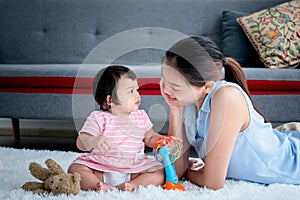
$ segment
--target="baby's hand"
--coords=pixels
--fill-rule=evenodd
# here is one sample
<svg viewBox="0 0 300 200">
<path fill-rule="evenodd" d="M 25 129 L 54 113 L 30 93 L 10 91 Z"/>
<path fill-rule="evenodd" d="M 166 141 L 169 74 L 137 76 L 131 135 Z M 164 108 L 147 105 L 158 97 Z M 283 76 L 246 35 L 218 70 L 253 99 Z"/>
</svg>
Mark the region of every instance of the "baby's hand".
<svg viewBox="0 0 300 200">
<path fill-rule="evenodd" d="M 181 138 L 177 137 L 175 137 L 176 140 L 180 145 L 182 148 L 183 140 Z"/>
<path fill-rule="evenodd" d="M 177 137 L 171 136 L 173 139 L 173 141 L 172 139 L 170 143 L 171 147 L 173 145 L 179 144 L 180 148 L 184 147 L 183 146 L 183 140 L 181 138 Z"/>
<path fill-rule="evenodd" d="M 112 146 L 111 142 L 109 138 L 105 136 L 97 136 L 95 140 L 94 147 L 96 149 L 102 152 L 104 152 L 112 148 Z"/>
</svg>

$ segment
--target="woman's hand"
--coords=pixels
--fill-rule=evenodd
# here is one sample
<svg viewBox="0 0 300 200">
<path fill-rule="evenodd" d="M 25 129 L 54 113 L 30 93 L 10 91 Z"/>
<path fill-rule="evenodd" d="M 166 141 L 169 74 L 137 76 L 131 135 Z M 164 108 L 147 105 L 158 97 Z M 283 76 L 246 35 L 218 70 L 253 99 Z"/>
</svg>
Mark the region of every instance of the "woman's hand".
<svg viewBox="0 0 300 200">
<path fill-rule="evenodd" d="M 199 158 L 200 159 L 193 158 L 191 158 L 189 159 L 188 168 L 191 170 L 197 171 L 203 168 L 204 166 L 204 162 Z"/>
</svg>

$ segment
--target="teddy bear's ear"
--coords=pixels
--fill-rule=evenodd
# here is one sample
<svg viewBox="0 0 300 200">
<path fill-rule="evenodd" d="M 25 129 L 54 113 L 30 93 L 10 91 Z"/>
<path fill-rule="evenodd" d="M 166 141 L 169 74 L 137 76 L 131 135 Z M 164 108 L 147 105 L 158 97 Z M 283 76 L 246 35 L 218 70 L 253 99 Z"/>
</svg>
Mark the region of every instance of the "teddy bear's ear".
<svg viewBox="0 0 300 200">
<path fill-rule="evenodd" d="M 29 166 L 29 170 L 32 176 L 33 176 L 42 181 L 44 181 L 49 177 L 51 173 L 50 172 L 47 168 L 43 168 L 42 166 L 35 162 L 31 162 Z"/>
<path fill-rule="evenodd" d="M 53 160 L 49 158 L 49 160 L 48 158 L 45 162 L 47 166 L 51 172 L 52 175 L 55 175 L 64 173 L 64 172 L 60 165 Z"/>
<path fill-rule="evenodd" d="M 76 184 L 76 182 L 80 182 L 81 178 L 80 174 L 75 172 L 73 175 L 73 180 Z"/>
</svg>

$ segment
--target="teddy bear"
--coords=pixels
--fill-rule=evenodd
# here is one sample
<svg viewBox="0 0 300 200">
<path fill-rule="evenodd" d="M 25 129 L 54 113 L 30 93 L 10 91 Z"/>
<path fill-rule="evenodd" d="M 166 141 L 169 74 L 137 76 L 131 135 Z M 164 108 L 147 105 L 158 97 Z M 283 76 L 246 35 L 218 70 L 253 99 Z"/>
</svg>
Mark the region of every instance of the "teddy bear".
<svg viewBox="0 0 300 200">
<path fill-rule="evenodd" d="M 45 162 L 48 168 L 44 168 L 36 162 L 31 162 L 29 166 L 29 170 L 31 175 L 44 182 L 27 182 L 21 187 L 26 191 L 31 191 L 37 194 L 43 194 L 52 192 L 54 195 L 63 194 L 73 194 L 75 195 L 79 193 L 80 189 L 80 174 L 78 173 L 70 174 L 72 173 L 65 173 L 61 167 L 55 161 L 51 159 L 47 159 Z"/>
</svg>

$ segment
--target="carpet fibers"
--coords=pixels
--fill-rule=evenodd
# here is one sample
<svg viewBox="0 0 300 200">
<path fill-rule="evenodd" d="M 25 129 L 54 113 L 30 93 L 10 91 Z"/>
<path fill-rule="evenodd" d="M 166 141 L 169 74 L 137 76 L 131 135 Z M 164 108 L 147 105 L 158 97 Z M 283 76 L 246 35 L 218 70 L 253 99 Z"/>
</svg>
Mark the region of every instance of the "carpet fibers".
<svg viewBox="0 0 300 200">
<path fill-rule="evenodd" d="M 237 181 L 227 180 L 223 189 L 215 191 L 205 188 L 200 188 L 186 181 L 180 183 L 185 186 L 186 191 L 182 192 L 178 191 L 168 191 L 164 190 L 160 187 L 151 186 L 139 188 L 133 192 L 123 192 L 115 190 L 108 192 L 80 191 L 78 195 L 62 195 L 54 196 L 53 194 L 43 195 L 36 195 L 30 192 L 26 192 L 21 189 L 21 186 L 28 181 L 39 181 L 31 176 L 28 170 L 29 163 L 34 161 L 39 163 L 45 167 L 45 160 L 48 158 L 52 158 L 61 165 L 65 171 L 74 158 L 80 153 L 59 151 L 39 150 L 15 149 L 11 148 L 0 147 L 0 162 L 1 166 L 0 171 L 0 200 L 21 200 L 61 199 L 63 200 L 67 199 L 78 200 L 76 199 L 97 200 L 102 199 L 109 200 L 128 199 L 133 200 L 137 199 L 150 200 L 160 199 L 162 200 L 175 199 L 177 200 L 182 199 L 186 200 L 191 199 L 195 200 L 196 199 L 206 200 L 211 199 L 228 199 L 232 200 L 237 199 L 241 200 L 252 199 L 268 199 L 272 200 L 281 199 L 300 199 L 300 186 L 280 184 L 275 184 L 267 186 L 241 181 Z"/>
</svg>

